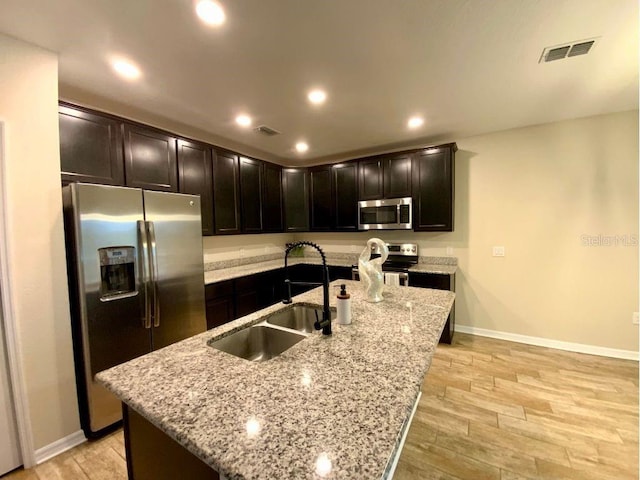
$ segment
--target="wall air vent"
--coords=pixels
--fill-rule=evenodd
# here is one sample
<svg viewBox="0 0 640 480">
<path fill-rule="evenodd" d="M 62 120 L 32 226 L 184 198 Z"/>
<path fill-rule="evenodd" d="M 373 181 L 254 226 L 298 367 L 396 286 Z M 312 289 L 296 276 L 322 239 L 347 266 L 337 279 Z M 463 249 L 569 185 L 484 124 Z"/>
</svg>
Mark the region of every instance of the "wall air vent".
<svg viewBox="0 0 640 480">
<path fill-rule="evenodd" d="M 539 63 L 548 62 L 586 54 L 589 53 L 596 42 L 596 38 L 578 41 L 563 45 L 559 45 L 545 48 L 540 58 Z"/>
<path fill-rule="evenodd" d="M 260 125 L 253 130 L 257 132 L 258 133 L 267 136 L 274 136 L 280 134 L 281 132 L 275 130 L 265 125 Z"/>
</svg>

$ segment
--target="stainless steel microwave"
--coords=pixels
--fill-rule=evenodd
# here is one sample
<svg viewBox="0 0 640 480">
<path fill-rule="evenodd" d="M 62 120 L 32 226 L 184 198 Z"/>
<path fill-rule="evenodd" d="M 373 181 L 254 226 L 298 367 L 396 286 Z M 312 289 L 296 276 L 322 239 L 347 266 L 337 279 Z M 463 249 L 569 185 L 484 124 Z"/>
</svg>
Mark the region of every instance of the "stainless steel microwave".
<svg viewBox="0 0 640 480">
<path fill-rule="evenodd" d="M 412 200 L 410 196 L 402 198 L 362 201 L 358 201 L 358 228 L 361 230 L 377 230 L 388 229 L 407 230 L 412 229 Z"/>
</svg>

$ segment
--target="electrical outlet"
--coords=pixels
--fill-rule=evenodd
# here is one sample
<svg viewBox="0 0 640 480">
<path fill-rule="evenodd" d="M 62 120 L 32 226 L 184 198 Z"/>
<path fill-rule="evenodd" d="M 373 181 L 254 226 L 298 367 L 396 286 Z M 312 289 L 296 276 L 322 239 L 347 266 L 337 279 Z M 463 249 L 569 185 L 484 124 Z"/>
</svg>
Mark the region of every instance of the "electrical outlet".
<svg viewBox="0 0 640 480">
<path fill-rule="evenodd" d="M 453 247 L 448 246 L 447 248 L 446 246 L 446 255 L 448 256 L 452 256 L 454 254 L 454 250 Z"/>
<path fill-rule="evenodd" d="M 492 253 L 494 257 L 504 257 L 505 255 L 505 247 L 503 246 L 494 246 L 492 250 Z"/>
<path fill-rule="evenodd" d="M 634 312 L 632 316 L 632 324 L 638 325 L 640 322 L 640 316 L 639 312 Z"/>
</svg>

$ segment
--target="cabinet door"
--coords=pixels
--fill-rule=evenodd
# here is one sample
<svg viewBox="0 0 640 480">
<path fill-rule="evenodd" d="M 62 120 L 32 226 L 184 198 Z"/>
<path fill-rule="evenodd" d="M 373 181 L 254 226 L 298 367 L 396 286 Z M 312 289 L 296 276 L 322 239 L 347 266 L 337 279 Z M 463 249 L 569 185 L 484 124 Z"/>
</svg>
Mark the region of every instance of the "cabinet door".
<svg viewBox="0 0 640 480">
<path fill-rule="evenodd" d="M 262 162 L 244 157 L 240 157 L 240 179 L 241 211 L 242 229 L 243 233 L 260 233 L 263 229 L 262 209 L 263 179 L 263 169 Z"/>
<path fill-rule="evenodd" d="M 430 273 L 419 273 L 409 272 L 409 285 L 413 287 L 426 288 L 455 291 L 455 275 L 451 275 Z M 444 343 L 451 344 L 455 329 L 455 304 L 454 304 L 443 329 L 439 342 Z"/>
<path fill-rule="evenodd" d="M 203 235 L 214 235 L 213 216 L 212 177 L 211 150 L 207 145 L 179 139 L 178 144 L 177 155 L 179 179 L 179 192 L 200 195 L 201 201 L 202 229 Z"/>
<path fill-rule="evenodd" d="M 62 179 L 65 183 L 78 181 L 83 182 L 116 185 L 124 186 L 124 169 L 122 145 L 122 133 L 120 123 L 116 120 L 62 105 L 59 105 L 60 156 Z"/>
<path fill-rule="evenodd" d="M 264 163 L 264 184 L 263 207 L 263 230 L 266 232 L 282 232 L 283 228 L 282 199 L 282 167 L 268 163 Z"/>
<path fill-rule="evenodd" d="M 384 198 L 390 198 L 411 197 L 411 192 L 412 181 L 411 172 L 412 158 L 411 154 L 401 154 L 384 158 L 383 162 L 384 180 Z"/>
<path fill-rule="evenodd" d="M 384 195 L 383 188 L 383 169 L 382 160 L 378 157 L 374 158 L 361 160 L 358 162 L 359 174 L 359 200 L 371 200 L 382 199 Z"/>
<path fill-rule="evenodd" d="M 358 195 L 358 164 L 354 162 L 335 165 L 332 168 L 334 191 L 334 206 L 335 230 L 354 231 L 358 229 L 358 213 L 357 209 Z"/>
<path fill-rule="evenodd" d="M 220 151 L 213 153 L 213 180 L 215 234 L 236 234 L 241 233 L 239 201 L 239 163 L 238 156 L 229 152 Z"/>
<path fill-rule="evenodd" d="M 234 312 L 234 296 L 225 296 L 206 301 L 206 312 L 207 328 L 208 330 L 232 321 L 235 317 Z"/>
<path fill-rule="evenodd" d="M 332 180 L 331 166 L 323 166 L 314 168 L 310 170 L 311 197 L 311 229 L 317 231 L 328 231 L 332 229 L 333 223 L 333 211 L 332 207 L 333 203 Z"/>
<path fill-rule="evenodd" d="M 339 279 L 352 280 L 352 267 L 342 266 L 329 266 L 329 271 L 330 281 L 334 281 Z"/>
<path fill-rule="evenodd" d="M 414 231 L 453 231 L 454 199 L 454 186 L 453 163 L 454 147 L 441 147 L 423 150 L 415 154 L 413 160 L 413 206 L 414 210 L 413 219 Z"/>
<path fill-rule="evenodd" d="M 308 177 L 306 169 L 283 169 L 282 173 L 283 189 L 283 196 L 285 220 L 285 231 L 309 231 L 309 210 Z"/>
<path fill-rule="evenodd" d="M 211 284 L 205 286 L 207 329 L 210 329 L 219 326 L 232 320 L 235 318 L 234 287 L 234 280 L 228 280 Z"/>
<path fill-rule="evenodd" d="M 125 176 L 126 186 L 162 191 L 178 192 L 176 151 L 176 138 L 162 132 L 140 126 L 124 123 Z"/>
</svg>

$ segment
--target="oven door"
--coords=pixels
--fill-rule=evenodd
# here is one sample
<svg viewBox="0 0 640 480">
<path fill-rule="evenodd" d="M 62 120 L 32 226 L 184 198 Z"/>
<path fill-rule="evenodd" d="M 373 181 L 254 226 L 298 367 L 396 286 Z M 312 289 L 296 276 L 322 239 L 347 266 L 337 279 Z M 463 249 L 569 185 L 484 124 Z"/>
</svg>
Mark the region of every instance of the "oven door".
<svg viewBox="0 0 640 480">
<path fill-rule="evenodd" d="M 385 272 L 385 284 L 389 284 L 387 280 L 391 277 L 387 277 L 386 273 L 397 273 L 399 280 L 399 286 L 409 286 L 409 276 L 407 272 Z M 352 280 L 356 281 L 360 281 L 359 275 L 358 268 L 354 266 L 352 268 Z"/>
</svg>

